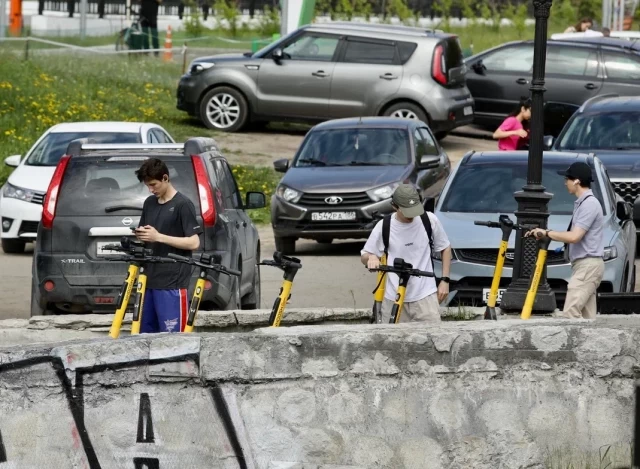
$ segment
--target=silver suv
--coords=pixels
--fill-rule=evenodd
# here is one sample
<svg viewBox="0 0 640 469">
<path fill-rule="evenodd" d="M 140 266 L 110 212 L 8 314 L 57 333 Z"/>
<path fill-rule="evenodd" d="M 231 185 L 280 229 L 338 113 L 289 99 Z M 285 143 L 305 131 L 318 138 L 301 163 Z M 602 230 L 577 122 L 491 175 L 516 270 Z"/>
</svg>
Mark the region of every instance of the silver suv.
<svg viewBox="0 0 640 469">
<path fill-rule="evenodd" d="M 465 82 L 466 68 L 457 36 L 439 31 L 401 26 L 335 22 L 333 23 L 307 25 L 255 53 L 215 55 L 194 60 L 179 83 L 177 93 L 177 108 L 197 117 L 209 128 L 233 132 L 241 129 L 251 122 L 283 121 L 318 122 L 336 118 L 374 116 L 389 116 L 418 119 L 428 124 L 439 139 L 453 129 L 473 122 L 474 102 Z"/>
</svg>

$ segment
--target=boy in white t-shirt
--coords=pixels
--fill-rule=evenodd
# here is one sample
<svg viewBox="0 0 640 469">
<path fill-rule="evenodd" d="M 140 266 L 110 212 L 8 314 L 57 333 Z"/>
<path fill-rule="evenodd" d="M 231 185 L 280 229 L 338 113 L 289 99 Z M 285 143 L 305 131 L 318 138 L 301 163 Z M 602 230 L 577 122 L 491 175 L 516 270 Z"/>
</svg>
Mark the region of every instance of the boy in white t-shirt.
<svg viewBox="0 0 640 469">
<path fill-rule="evenodd" d="M 393 265 L 394 259 L 401 258 L 413 265 L 413 268 L 433 273 L 433 266 L 428 235 L 420 216 L 425 212 L 417 191 L 412 185 L 402 184 L 394 192 L 391 203 L 396 212 L 391 218 L 387 261 L 387 265 Z M 432 228 L 434 250 L 441 253 L 442 265 L 442 277 L 438 288 L 433 277 L 411 277 L 407 286 L 400 322 L 421 321 L 440 321 L 439 305 L 449 294 L 449 276 L 451 257 L 451 250 L 449 241 L 441 224 L 434 214 L 427 212 Z M 361 262 L 370 269 L 376 269 L 380 264 L 380 258 L 384 252 L 382 229 L 383 221 L 376 224 L 361 253 Z M 400 279 L 396 274 L 388 273 L 386 277 L 385 296 L 382 306 L 382 322 L 388 324 Z"/>
</svg>

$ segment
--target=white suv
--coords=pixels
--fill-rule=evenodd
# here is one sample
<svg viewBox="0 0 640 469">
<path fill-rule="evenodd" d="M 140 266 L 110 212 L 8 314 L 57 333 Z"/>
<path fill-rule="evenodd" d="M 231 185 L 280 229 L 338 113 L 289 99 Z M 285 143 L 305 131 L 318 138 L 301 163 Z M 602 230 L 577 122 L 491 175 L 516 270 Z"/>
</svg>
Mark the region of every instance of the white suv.
<svg viewBox="0 0 640 469">
<path fill-rule="evenodd" d="M 8 253 L 22 253 L 27 242 L 35 241 L 42 212 L 42 203 L 57 164 L 71 141 L 82 138 L 90 138 L 99 143 L 176 143 L 166 130 L 156 124 L 127 122 L 78 122 L 58 124 L 48 129 L 36 142 L 23 159 L 20 155 L 14 155 L 5 159 L 5 165 L 15 168 L 0 192 L 1 239 L 3 252 Z"/>
</svg>

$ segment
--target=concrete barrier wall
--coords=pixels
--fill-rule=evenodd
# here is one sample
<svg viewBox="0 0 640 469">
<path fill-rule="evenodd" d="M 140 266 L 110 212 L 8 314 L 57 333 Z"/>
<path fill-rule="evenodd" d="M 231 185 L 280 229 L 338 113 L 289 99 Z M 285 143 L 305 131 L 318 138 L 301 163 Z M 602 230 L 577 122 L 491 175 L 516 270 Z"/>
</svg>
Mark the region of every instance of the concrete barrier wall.
<svg viewBox="0 0 640 469">
<path fill-rule="evenodd" d="M 558 450 L 586 454 L 606 445 L 628 445 L 632 438 L 635 367 L 638 360 L 639 320 L 610 318 L 598 322 L 553 320 L 446 323 L 439 325 L 350 325 L 267 328 L 245 333 L 215 333 L 203 335 L 153 335 L 0 348 L 0 468 L 254 468 L 258 469 L 451 468 L 544 468 L 548 455 Z"/>
</svg>

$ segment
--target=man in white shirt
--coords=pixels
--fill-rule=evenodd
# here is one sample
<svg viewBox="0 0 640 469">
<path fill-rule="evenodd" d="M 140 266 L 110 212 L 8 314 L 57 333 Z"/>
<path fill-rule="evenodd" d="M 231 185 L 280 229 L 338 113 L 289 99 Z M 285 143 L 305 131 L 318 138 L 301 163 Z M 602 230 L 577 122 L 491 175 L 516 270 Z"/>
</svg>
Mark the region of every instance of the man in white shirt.
<svg viewBox="0 0 640 469">
<path fill-rule="evenodd" d="M 450 243 L 441 224 L 434 214 L 425 211 L 417 191 L 412 185 L 402 184 L 394 191 L 391 204 L 397 212 L 391 216 L 387 265 L 393 265 L 395 258 L 402 258 L 416 269 L 433 272 L 433 264 L 429 238 L 422 217 L 428 217 L 426 221 L 431 224 L 434 251 L 441 253 L 442 267 L 442 277 L 438 288 L 433 277 L 411 277 L 407 286 L 400 322 L 421 321 L 440 321 L 439 305 L 449 294 L 449 277 L 451 257 Z M 384 251 L 383 230 L 383 220 L 376 224 L 361 253 L 361 262 L 370 269 L 378 268 Z M 382 306 L 382 323 L 389 322 L 399 283 L 398 274 L 386 273 L 385 297 Z"/>
</svg>

